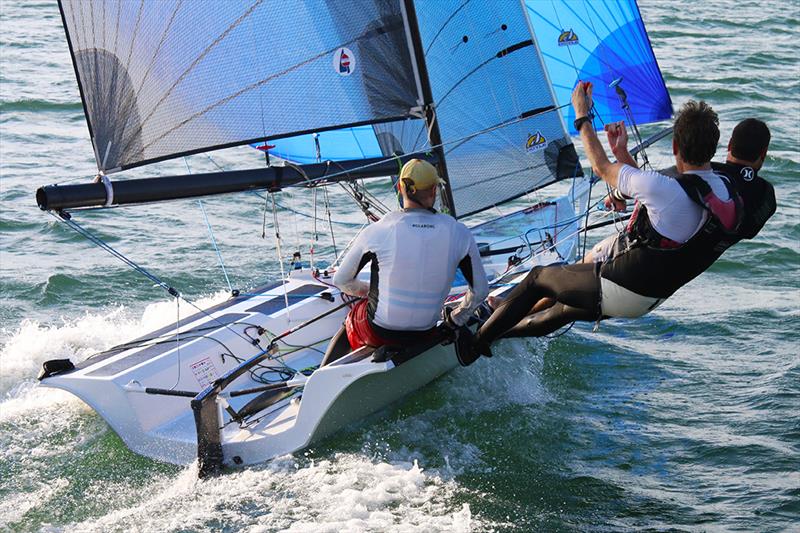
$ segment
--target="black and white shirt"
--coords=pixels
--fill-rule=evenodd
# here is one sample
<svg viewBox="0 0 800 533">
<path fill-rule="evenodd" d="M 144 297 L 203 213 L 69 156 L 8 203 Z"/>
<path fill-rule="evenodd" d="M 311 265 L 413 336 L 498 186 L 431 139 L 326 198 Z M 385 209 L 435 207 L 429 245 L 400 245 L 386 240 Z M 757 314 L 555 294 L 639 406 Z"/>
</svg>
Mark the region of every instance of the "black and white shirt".
<svg viewBox="0 0 800 533">
<path fill-rule="evenodd" d="M 454 322 L 463 326 L 473 311 L 488 295 L 488 283 L 474 237 L 467 227 L 450 216 L 421 209 L 410 209 L 390 213 L 378 222 L 369 226 L 358 236 L 341 262 L 332 282 L 344 292 L 356 296 L 370 298 L 370 319 L 378 326 L 392 330 L 426 330 L 434 326 L 441 315 L 442 306 L 451 288 L 458 267 L 470 285 L 463 300 L 451 316 Z M 370 283 L 358 280 L 357 275 L 368 262 L 372 262 Z"/>
</svg>

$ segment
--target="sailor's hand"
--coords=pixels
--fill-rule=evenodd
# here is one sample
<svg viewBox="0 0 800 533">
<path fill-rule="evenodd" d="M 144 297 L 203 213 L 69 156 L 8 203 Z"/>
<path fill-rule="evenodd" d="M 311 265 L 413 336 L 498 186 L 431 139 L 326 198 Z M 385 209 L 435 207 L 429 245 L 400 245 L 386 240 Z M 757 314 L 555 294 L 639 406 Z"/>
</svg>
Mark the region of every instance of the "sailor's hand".
<svg viewBox="0 0 800 533">
<path fill-rule="evenodd" d="M 607 195 L 604 200 L 604 204 L 607 210 L 612 210 L 618 212 L 623 212 L 627 210 L 627 202 L 614 198 L 610 195 Z"/>
<path fill-rule="evenodd" d="M 578 118 L 589 115 L 592 105 L 592 97 L 593 87 L 591 82 L 584 82 L 579 80 L 572 94 L 572 103 L 575 113 L 575 117 Z"/>
<path fill-rule="evenodd" d="M 610 123 L 605 125 L 605 129 L 607 136 L 609 146 L 613 153 L 616 155 L 621 152 L 627 152 L 628 136 L 624 121 Z"/>
</svg>

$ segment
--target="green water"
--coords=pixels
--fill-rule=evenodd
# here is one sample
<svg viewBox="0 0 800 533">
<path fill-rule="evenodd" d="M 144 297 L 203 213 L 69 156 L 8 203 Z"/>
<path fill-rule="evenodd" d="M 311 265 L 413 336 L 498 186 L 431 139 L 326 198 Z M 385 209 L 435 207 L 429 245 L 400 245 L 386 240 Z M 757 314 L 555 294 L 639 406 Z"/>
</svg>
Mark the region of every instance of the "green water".
<svg viewBox="0 0 800 533">
<path fill-rule="evenodd" d="M 154 462 L 131 453 L 99 416 L 69 394 L 35 388 L 35 376 L 43 360 L 62 357 L 77 359 L 145 332 L 174 317 L 175 308 L 161 292 L 36 208 L 32 193 L 39 184 L 88 180 L 95 166 L 57 8 L 53 3 L 3 0 L 0 4 L 0 266 L 2 277 L 0 372 L 0 530 L 93 531 L 619 531 L 797 531 L 800 526 L 800 217 L 800 64 L 799 2 L 641 1 L 642 13 L 674 104 L 703 97 L 720 113 L 723 140 L 739 120 L 752 115 L 768 122 L 774 135 L 764 173 L 776 186 L 780 208 L 758 239 L 735 246 L 712 268 L 643 320 L 605 322 L 597 333 L 581 325 L 556 340 L 501 341 L 494 358 L 457 370 L 392 409 L 303 453 L 201 483 L 193 471 Z M 177 203 L 83 214 L 79 220 L 194 299 L 209 303 L 226 288 L 196 202 Z M 263 200 L 244 195 L 206 200 L 206 207 L 235 286 L 246 288 L 276 276 L 273 241 L 261 239 Z M 336 221 L 359 222 L 361 217 L 341 193 L 332 199 Z M 238 149 L 215 156 L 222 165 L 246 167 L 254 158 L 248 149 Z M 309 221 L 287 219 L 283 237 L 308 242 Z M 166 162 L 130 175 L 185 173 L 184 162 Z M 281 202 L 309 212 L 308 197 L 286 195 Z M 191 170 L 214 170 L 208 159 L 190 157 Z M 324 229 L 322 253 L 331 252 Z"/>
</svg>

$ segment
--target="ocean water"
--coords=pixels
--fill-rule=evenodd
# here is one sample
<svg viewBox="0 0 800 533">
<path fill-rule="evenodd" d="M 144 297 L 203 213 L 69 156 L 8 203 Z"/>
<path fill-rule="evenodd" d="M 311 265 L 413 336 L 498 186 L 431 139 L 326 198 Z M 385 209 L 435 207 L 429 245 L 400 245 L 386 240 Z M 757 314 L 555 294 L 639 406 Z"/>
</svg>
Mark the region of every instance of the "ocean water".
<svg viewBox="0 0 800 533">
<path fill-rule="evenodd" d="M 197 481 L 195 470 L 162 464 L 132 454 L 100 417 L 72 395 L 36 387 L 35 377 L 43 361 L 64 356 L 77 360 L 174 319 L 176 309 L 166 295 L 35 207 L 34 190 L 43 183 L 88 181 L 95 166 L 56 4 L 29 0 L 0 1 L 0 325 L 0 531 L 621 531 L 797 531 L 800 527 L 800 188 L 800 34 L 799 2 L 641 0 L 641 10 L 676 108 L 687 99 L 706 99 L 720 114 L 723 140 L 739 120 L 754 115 L 770 124 L 774 140 L 763 172 L 775 185 L 780 207 L 757 240 L 736 245 L 712 268 L 647 317 L 633 321 L 608 321 L 595 333 L 581 324 L 557 339 L 501 341 L 493 358 L 453 372 L 391 409 L 304 452 L 207 481 Z M 222 299 L 227 288 L 196 200 L 81 214 L 78 221 L 204 306 Z M 274 239 L 262 239 L 264 200 L 250 194 L 204 201 L 234 287 L 246 288 L 277 276 Z M 252 165 L 251 150 L 238 149 L 130 172 L 139 176 Z M 341 244 L 361 219 L 343 194 L 332 195 L 332 210 Z M 281 231 L 287 248 L 308 245 L 313 226 L 307 217 L 286 215 Z M 278 201 L 303 213 L 312 212 L 308 196 L 283 192 Z M 320 250 L 331 255 L 327 227 L 320 227 Z"/>
</svg>

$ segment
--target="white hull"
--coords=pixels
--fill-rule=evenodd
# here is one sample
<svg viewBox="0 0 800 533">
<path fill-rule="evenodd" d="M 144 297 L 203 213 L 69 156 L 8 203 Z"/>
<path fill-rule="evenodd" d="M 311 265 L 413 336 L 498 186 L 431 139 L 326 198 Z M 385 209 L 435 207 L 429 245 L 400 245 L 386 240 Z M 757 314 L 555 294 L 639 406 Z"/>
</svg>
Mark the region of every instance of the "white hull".
<svg viewBox="0 0 800 533">
<path fill-rule="evenodd" d="M 402 363 L 374 362 L 372 351 L 364 347 L 325 367 L 315 369 L 301 387 L 291 388 L 292 394 L 240 420 L 234 420 L 224 407 L 238 411 L 259 393 L 231 397 L 232 392 L 264 386 L 264 382 L 280 382 L 292 376 L 276 367 L 288 370 L 302 381 L 301 370 L 319 365 L 328 342 L 343 322 L 348 308 L 335 309 L 341 304 L 339 291 L 329 285 L 330 279 L 315 279 L 307 272 L 295 271 L 287 281 L 234 298 L 182 321 L 178 336 L 173 325 L 77 364 L 77 369 L 43 378 L 42 385 L 66 390 L 81 398 L 103 417 L 131 450 L 147 457 L 175 464 L 189 464 L 198 457 L 198 428 L 190 397 L 147 393 L 144 388 L 199 393 L 205 390 L 219 410 L 218 423 L 211 423 L 210 436 L 201 431 L 201 440 L 218 441 L 217 461 L 230 466 L 253 464 L 301 449 L 393 403 L 449 371 L 458 364 L 453 345 L 437 344 Z M 473 228 L 477 241 L 493 250 L 526 245 L 519 228 L 552 225 L 553 216 L 566 221 L 573 213 L 571 203 L 563 199 L 556 203 L 519 212 Z M 284 352 L 263 357 L 260 380 L 245 371 L 223 388 L 209 395 L 218 379 L 240 367 L 241 362 L 262 353 L 275 335 L 327 312 L 332 313 L 285 337 Z M 574 257 L 577 240 L 569 227 L 556 239 L 557 249 L 544 250 L 525 264 L 508 270 L 504 283 L 493 292 L 502 293 L 536 264 L 546 264 Z M 491 278 L 505 272 L 511 252 L 488 257 L 486 266 Z M 463 293 L 463 287 L 453 287 L 453 296 Z M 248 337 L 259 337 L 260 346 L 254 345 Z M 264 328 L 265 335 L 258 335 L 258 327 Z"/>
<path fill-rule="evenodd" d="M 366 355 L 364 359 L 353 362 L 344 362 L 324 367 L 317 371 L 306 386 L 301 399 L 288 401 L 288 406 L 250 428 L 240 429 L 236 427 L 223 436 L 223 452 L 225 465 L 260 463 L 271 458 L 301 449 L 385 407 L 422 387 L 458 365 L 452 344 L 433 348 L 403 364 L 396 366 L 391 362 L 373 362 L 368 352 L 363 354 L 355 353 L 356 358 Z"/>
</svg>

